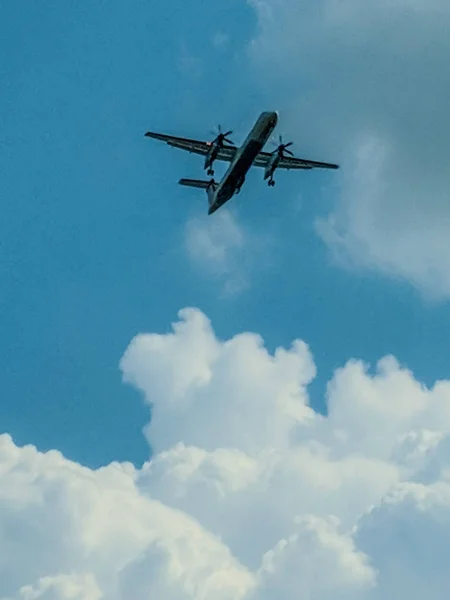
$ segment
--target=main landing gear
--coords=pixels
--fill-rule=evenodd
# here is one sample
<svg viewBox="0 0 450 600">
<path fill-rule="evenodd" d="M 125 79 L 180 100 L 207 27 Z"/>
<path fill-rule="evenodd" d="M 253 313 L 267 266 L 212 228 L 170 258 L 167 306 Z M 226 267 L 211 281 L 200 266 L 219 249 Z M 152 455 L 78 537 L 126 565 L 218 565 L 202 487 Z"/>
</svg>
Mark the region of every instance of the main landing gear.
<svg viewBox="0 0 450 600">
<path fill-rule="evenodd" d="M 271 178 L 268 182 L 268 186 L 271 187 L 275 186 L 275 181 L 272 179 Z"/>
<path fill-rule="evenodd" d="M 214 170 L 210 167 L 207 172 L 207 173 L 209 176 L 213 176 L 214 174 Z"/>
</svg>

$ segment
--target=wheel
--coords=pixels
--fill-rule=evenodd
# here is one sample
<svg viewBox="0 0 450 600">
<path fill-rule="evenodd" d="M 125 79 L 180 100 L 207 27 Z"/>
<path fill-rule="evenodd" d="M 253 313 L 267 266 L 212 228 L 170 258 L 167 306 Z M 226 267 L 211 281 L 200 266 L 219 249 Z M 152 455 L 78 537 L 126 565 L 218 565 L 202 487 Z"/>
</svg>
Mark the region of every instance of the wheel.
<svg viewBox="0 0 450 600">
<path fill-rule="evenodd" d="M 207 174 L 211 176 L 214 175 L 214 171 L 211 167 L 210 170 L 209 168 Z"/>
</svg>

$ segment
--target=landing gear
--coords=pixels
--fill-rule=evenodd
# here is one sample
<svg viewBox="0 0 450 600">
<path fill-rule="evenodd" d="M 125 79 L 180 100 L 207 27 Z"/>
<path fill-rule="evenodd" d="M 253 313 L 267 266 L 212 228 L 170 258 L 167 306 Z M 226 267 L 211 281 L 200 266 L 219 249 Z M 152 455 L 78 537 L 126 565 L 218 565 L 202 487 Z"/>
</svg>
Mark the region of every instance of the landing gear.
<svg viewBox="0 0 450 600">
<path fill-rule="evenodd" d="M 213 176 L 214 174 L 214 170 L 210 167 L 207 172 L 207 173 L 209 176 Z"/>
<path fill-rule="evenodd" d="M 268 186 L 271 187 L 275 186 L 275 181 L 272 179 L 271 178 L 268 182 Z"/>
</svg>

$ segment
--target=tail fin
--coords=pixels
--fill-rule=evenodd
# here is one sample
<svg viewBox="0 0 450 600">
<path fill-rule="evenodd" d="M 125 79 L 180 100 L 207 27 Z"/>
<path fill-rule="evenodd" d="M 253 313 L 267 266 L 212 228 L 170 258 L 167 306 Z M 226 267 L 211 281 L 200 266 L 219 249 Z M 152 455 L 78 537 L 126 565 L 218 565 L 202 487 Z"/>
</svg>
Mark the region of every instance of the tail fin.
<svg viewBox="0 0 450 600">
<path fill-rule="evenodd" d="M 206 190 L 207 193 L 209 206 L 211 206 L 214 199 L 214 193 L 218 186 L 217 182 L 213 179 L 206 181 L 205 180 L 189 179 L 183 178 L 179 180 L 179 184 L 182 185 Z"/>
</svg>

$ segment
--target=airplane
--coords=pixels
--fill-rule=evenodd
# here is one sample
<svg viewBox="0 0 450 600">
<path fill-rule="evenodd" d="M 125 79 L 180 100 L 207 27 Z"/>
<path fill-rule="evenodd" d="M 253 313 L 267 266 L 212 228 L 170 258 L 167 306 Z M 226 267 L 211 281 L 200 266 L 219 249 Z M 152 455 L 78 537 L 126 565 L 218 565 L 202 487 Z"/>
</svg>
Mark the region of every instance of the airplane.
<svg viewBox="0 0 450 600">
<path fill-rule="evenodd" d="M 210 176 L 214 174 L 212 167 L 215 160 L 220 160 L 230 162 L 230 166 L 220 182 L 216 182 L 213 178 L 207 181 L 203 180 L 181 178 L 179 184 L 206 190 L 209 205 L 208 216 L 213 213 L 240 191 L 251 166 L 264 167 L 264 180 L 268 179 L 268 186 L 275 186 L 273 175 L 276 169 L 307 169 L 320 168 L 337 169 L 339 165 L 328 163 L 308 160 L 294 157 L 291 151 L 286 149 L 293 143 L 283 144 L 281 136 L 279 147 L 271 153 L 261 151 L 278 123 L 278 111 L 267 111 L 261 113 L 241 147 L 236 147 L 227 138 L 233 131 L 229 131 L 224 134 L 219 127 L 219 135 L 211 142 L 207 142 L 152 132 L 146 132 L 145 136 L 166 142 L 170 146 L 205 156 L 205 169 Z"/>
</svg>

